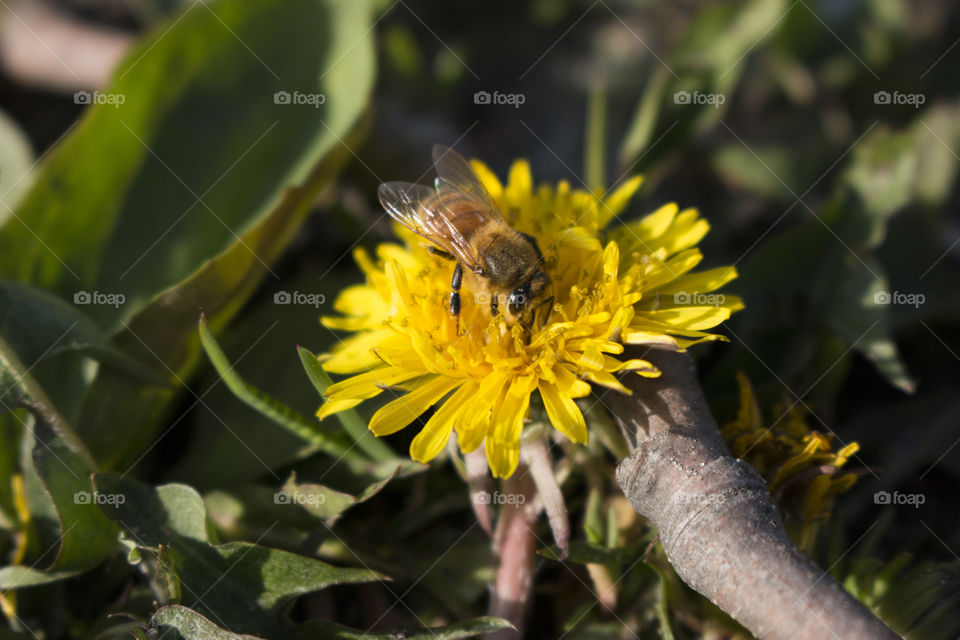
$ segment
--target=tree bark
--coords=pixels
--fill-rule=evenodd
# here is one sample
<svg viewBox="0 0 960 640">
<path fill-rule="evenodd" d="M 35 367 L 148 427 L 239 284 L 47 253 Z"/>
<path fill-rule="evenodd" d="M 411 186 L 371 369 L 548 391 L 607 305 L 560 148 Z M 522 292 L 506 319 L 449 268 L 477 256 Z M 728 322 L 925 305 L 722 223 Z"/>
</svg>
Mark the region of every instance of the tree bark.
<svg viewBox="0 0 960 640">
<path fill-rule="evenodd" d="M 763 479 L 749 464 L 730 455 L 698 385 L 693 360 L 686 354 L 658 351 L 643 355 L 664 372 L 658 380 L 626 375 L 622 380 L 633 392 L 632 396 L 610 393 L 604 398 L 633 452 L 617 468 L 618 483 L 635 510 L 657 527 L 666 556 L 685 583 L 708 598 L 762 640 L 878 639 L 898 637 L 795 546 L 788 536 Z"/>
</svg>

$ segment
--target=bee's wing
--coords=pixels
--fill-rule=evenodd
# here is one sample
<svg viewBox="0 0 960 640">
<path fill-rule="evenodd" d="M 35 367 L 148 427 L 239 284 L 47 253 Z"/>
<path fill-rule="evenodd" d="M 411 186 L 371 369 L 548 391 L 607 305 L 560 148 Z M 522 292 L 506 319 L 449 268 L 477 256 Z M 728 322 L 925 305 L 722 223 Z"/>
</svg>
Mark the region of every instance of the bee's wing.
<svg viewBox="0 0 960 640">
<path fill-rule="evenodd" d="M 439 176 L 435 182 L 436 189 L 442 203 L 455 203 L 461 206 L 468 204 L 478 213 L 489 219 L 505 222 L 504 216 L 475 172 L 466 160 L 451 148 L 440 145 L 434 145 L 432 152 L 434 164 Z"/>
<path fill-rule="evenodd" d="M 479 258 L 455 223 L 447 208 L 440 205 L 440 199 L 437 192 L 426 186 L 403 182 L 390 182 L 381 184 L 377 190 L 381 204 L 392 217 L 412 231 L 453 256 L 465 267 L 471 270 L 478 270 Z"/>
</svg>

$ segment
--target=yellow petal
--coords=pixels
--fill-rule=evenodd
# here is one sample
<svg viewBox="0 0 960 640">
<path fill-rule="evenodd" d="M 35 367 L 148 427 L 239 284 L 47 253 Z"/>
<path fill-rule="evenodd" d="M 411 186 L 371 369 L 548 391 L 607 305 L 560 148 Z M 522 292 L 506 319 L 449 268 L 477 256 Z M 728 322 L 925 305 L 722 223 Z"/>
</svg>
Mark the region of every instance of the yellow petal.
<svg viewBox="0 0 960 640">
<path fill-rule="evenodd" d="M 554 367 L 553 371 L 556 378 L 556 385 L 559 391 L 565 395 L 575 398 L 585 397 L 590 394 L 591 388 L 589 384 L 575 375 L 567 366 L 560 365 Z"/>
<path fill-rule="evenodd" d="M 456 420 L 461 416 L 468 405 L 466 401 L 476 393 L 479 383 L 472 381 L 463 385 L 437 410 L 417 436 L 413 440 L 410 447 L 410 454 L 412 459 L 418 462 L 425 463 L 436 457 L 444 447 L 449 439 Z"/>
<path fill-rule="evenodd" d="M 602 386 L 618 391 L 627 395 L 631 395 L 633 393 L 626 387 L 611 373 L 602 370 L 600 371 L 588 371 L 585 376 L 593 382 Z"/>
<path fill-rule="evenodd" d="M 512 206 L 518 207 L 531 196 L 532 190 L 532 177 L 529 164 L 525 159 L 519 159 L 514 162 L 509 172 L 508 181 L 505 193 L 508 204 Z"/>
<path fill-rule="evenodd" d="M 679 350 L 679 346 L 676 339 L 664 333 L 651 331 L 644 331 L 628 329 L 622 335 L 623 342 L 627 344 L 644 345 L 671 350 Z"/>
<path fill-rule="evenodd" d="M 496 175 L 482 162 L 474 159 L 470 161 L 471 166 L 488 192 L 499 206 L 504 207 L 504 200 L 503 187 Z"/>
<path fill-rule="evenodd" d="M 366 372 L 336 383 L 328 387 L 324 395 L 330 399 L 367 399 L 377 396 L 384 388 L 427 374 L 423 370 L 392 367 L 382 367 Z"/>
<path fill-rule="evenodd" d="M 556 386 L 542 381 L 539 385 L 539 390 L 549 419 L 553 426 L 573 442 L 585 444 L 589 440 L 585 420 L 579 408 L 570 396 L 560 393 Z"/>
<path fill-rule="evenodd" d="M 621 362 L 617 361 L 613 358 L 608 358 L 607 365 L 607 370 L 612 372 L 631 371 L 645 377 L 655 378 L 660 376 L 661 372 L 658 368 L 648 361 L 641 359 L 632 359 Z"/>
<path fill-rule="evenodd" d="M 727 267 L 720 267 L 693 274 L 687 274 L 675 281 L 659 289 L 659 294 L 671 294 L 678 291 L 695 292 L 712 292 L 737 277 L 737 270 L 732 266 Z"/>
<path fill-rule="evenodd" d="M 321 421 L 333 414 L 352 408 L 362 402 L 362 399 L 343 399 L 339 400 L 329 400 L 322 404 L 316 414 L 317 418 Z"/>
<path fill-rule="evenodd" d="M 663 247 L 664 245 L 670 254 L 696 245 L 708 232 L 710 227 L 708 222 L 704 218 L 700 218 L 697 209 L 687 209 L 680 213 L 676 218 L 673 226 L 665 237 Z"/>
<path fill-rule="evenodd" d="M 605 226 L 610 219 L 616 216 L 623 211 L 631 198 L 643 182 L 643 176 L 636 175 L 632 177 L 618 187 L 611 193 L 603 199 L 603 203 L 600 209 L 599 222 L 600 227 Z"/>
<path fill-rule="evenodd" d="M 485 448 L 489 466 L 494 477 L 506 478 L 513 474 L 519 462 L 520 438 L 523 427 L 523 421 L 529 407 L 530 395 L 536 384 L 536 378 L 532 376 L 524 376 L 513 380 L 498 411 L 494 414 L 491 435 L 486 438 Z"/>
<path fill-rule="evenodd" d="M 351 374 L 366 371 L 384 363 L 373 349 L 392 337 L 395 333 L 392 329 L 384 328 L 360 333 L 345 340 L 335 349 L 330 357 L 323 361 L 323 368 L 330 373 L 339 374 Z"/>
<path fill-rule="evenodd" d="M 673 222 L 679 207 L 674 203 L 668 203 L 638 221 L 630 223 L 616 230 L 616 235 L 628 241 L 633 240 L 633 244 L 648 242 L 663 235 Z"/>
<path fill-rule="evenodd" d="M 722 306 L 690 306 L 688 307 L 677 307 L 645 312 L 643 313 L 673 328 L 700 330 L 714 327 L 730 318 L 731 310 Z"/>
<path fill-rule="evenodd" d="M 430 407 L 463 381 L 442 376 L 437 376 L 420 383 L 410 392 L 390 402 L 375 412 L 370 421 L 368 427 L 377 437 L 395 433 L 408 425 Z"/>
<path fill-rule="evenodd" d="M 700 263 L 703 257 L 699 249 L 690 249 L 674 256 L 665 262 L 654 267 L 645 277 L 645 288 L 651 291 L 676 280 L 681 277 Z"/>
<path fill-rule="evenodd" d="M 500 372 L 489 375 L 483 379 L 474 397 L 467 403 L 468 407 L 456 426 L 458 445 L 463 453 L 468 453 L 473 451 L 481 445 L 489 433 L 491 421 L 493 413 L 502 403 L 507 377 L 506 373 Z"/>
<path fill-rule="evenodd" d="M 598 369 L 602 368 L 604 363 L 603 356 L 598 344 L 594 339 L 583 343 L 583 351 L 577 360 L 578 365 L 591 369 Z"/>
</svg>

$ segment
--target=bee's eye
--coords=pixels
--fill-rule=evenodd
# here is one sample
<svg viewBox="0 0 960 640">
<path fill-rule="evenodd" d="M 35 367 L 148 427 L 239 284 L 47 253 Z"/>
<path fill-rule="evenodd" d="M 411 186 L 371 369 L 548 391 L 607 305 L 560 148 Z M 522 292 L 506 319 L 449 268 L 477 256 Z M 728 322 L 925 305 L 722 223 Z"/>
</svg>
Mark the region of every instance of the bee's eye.
<svg viewBox="0 0 960 640">
<path fill-rule="evenodd" d="M 510 294 L 508 300 L 508 310 L 515 316 L 519 316 L 526 306 L 529 290 L 529 286 L 525 285 L 513 290 Z"/>
</svg>

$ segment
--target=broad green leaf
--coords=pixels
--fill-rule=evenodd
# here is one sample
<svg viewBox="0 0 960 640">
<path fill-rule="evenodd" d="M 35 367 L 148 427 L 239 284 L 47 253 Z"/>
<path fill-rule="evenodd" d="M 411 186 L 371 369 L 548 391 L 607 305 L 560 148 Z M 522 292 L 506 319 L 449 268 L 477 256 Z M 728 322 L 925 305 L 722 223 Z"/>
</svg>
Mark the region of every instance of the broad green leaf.
<svg viewBox="0 0 960 640">
<path fill-rule="evenodd" d="M 852 192 L 845 203 L 846 207 L 837 232 L 846 243 L 854 247 L 877 248 L 885 237 L 888 218 L 906 206 L 914 197 L 915 183 L 918 164 L 918 142 L 922 139 L 918 129 L 892 133 L 885 128 L 877 127 L 853 149 L 851 162 L 843 179 Z"/>
<path fill-rule="evenodd" d="M 889 322 L 889 311 L 893 296 L 900 293 L 890 291 L 881 266 L 870 257 L 860 258 L 850 255 L 842 255 L 839 266 L 833 273 L 836 283 L 829 305 L 830 311 L 827 317 L 830 325 L 848 344 L 867 358 L 890 383 L 908 393 L 913 393 L 916 385 L 908 373 L 890 333 Z"/>
<path fill-rule="evenodd" d="M 193 3 L 134 47 L 116 70 L 113 82 L 84 114 L 71 133 L 43 160 L 33 187 L 0 233 L 0 275 L 46 288 L 69 300 L 78 290 L 124 296 L 121 306 L 98 305 L 91 314 L 113 329 L 139 312 L 158 293 L 183 281 L 205 261 L 223 252 L 268 213 L 286 189 L 305 183 L 314 166 L 339 144 L 365 107 L 373 76 L 373 54 L 368 3 L 325 0 L 224 0 L 214 3 Z M 270 251 L 254 242 L 245 246 L 261 268 L 270 263 Z"/>
<path fill-rule="evenodd" d="M 960 632 L 960 620 L 955 614 L 960 601 L 960 562 L 946 562 L 941 564 L 926 563 L 911 570 L 899 578 L 882 599 L 878 611 L 881 618 L 893 629 L 909 638 L 921 638 L 933 640 L 945 640 L 957 637 Z"/>
<path fill-rule="evenodd" d="M 507 620 L 491 617 L 482 617 L 449 625 L 419 630 L 401 630 L 384 633 L 372 633 L 368 631 L 353 629 L 327 621 L 311 620 L 299 626 L 294 637 L 300 640 L 396 640 L 400 638 L 407 640 L 454 640 L 464 638 L 472 638 L 488 632 L 515 628 Z"/>
<path fill-rule="evenodd" d="M 233 633 L 222 628 L 203 615 L 187 607 L 179 605 L 169 605 L 160 608 L 150 619 L 149 629 L 154 634 L 152 637 L 164 640 L 262 640 L 256 636 Z"/>
<path fill-rule="evenodd" d="M 799 181 L 796 175 L 796 151 L 780 147 L 753 145 L 748 148 L 736 140 L 718 148 L 712 158 L 713 164 L 721 175 L 736 186 L 748 189 L 764 197 L 781 201 L 794 202 L 797 196 L 792 193 Z M 807 213 L 803 205 L 797 203 L 794 208 L 803 213 Z"/>
<path fill-rule="evenodd" d="M 218 329 L 238 311 L 240 304 L 254 292 L 264 274 L 263 265 L 249 252 L 248 247 L 257 247 L 261 256 L 273 260 L 286 244 L 305 215 L 309 205 L 319 188 L 328 183 L 348 152 L 339 149 L 317 167 L 305 186 L 289 190 L 274 210 L 227 251 L 206 263 L 200 270 L 183 283 L 163 293 L 133 319 L 115 339 L 116 344 L 127 353 L 169 375 L 171 383 L 183 384 L 201 360 L 202 350 L 196 330 L 197 311 L 203 310 L 212 326 Z M 127 467 L 154 438 L 169 405 L 176 395 L 173 391 L 149 388 L 129 378 L 109 371 L 100 371 L 84 402 L 78 429 L 105 467 Z M 124 431 L 124 437 L 119 439 L 115 430 L 124 424 L 138 424 L 136 431 Z"/>
<path fill-rule="evenodd" d="M 78 308 L 43 290 L 32 286 L 0 278 L 0 336 L 15 349 L 22 362 L 29 363 L 30 368 L 65 351 L 77 351 L 146 381 L 162 384 L 163 380 L 150 369 L 133 360 L 111 345 L 108 338 L 93 321 Z"/>
<path fill-rule="evenodd" d="M 356 458 L 360 452 L 354 452 L 349 441 L 343 434 L 322 428 L 316 420 L 310 420 L 298 412 L 245 382 L 234 369 L 213 336 L 203 316 L 201 316 L 199 324 L 200 338 L 207 355 L 224 382 L 238 399 L 272 420 L 276 424 L 296 434 L 322 451 L 339 458 L 351 456 Z"/>
<path fill-rule="evenodd" d="M 385 443 L 374 436 L 368 429 L 366 424 L 355 410 L 351 409 L 335 414 L 341 424 L 360 449 L 361 449 L 374 460 L 381 462 L 388 462 L 397 458 L 396 454 Z M 332 382 L 329 376 L 319 363 L 316 355 L 306 348 L 298 346 L 298 354 L 309 379 L 322 397 Z"/>
<path fill-rule="evenodd" d="M 281 608 L 298 596 L 338 584 L 369 582 L 383 579 L 379 574 L 363 569 L 339 568 L 305 556 L 244 542 L 235 542 L 219 545 L 212 542 L 205 506 L 199 494 L 190 487 L 174 484 L 151 488 L 129 478 L 110 472 L 96 475 L 94 480 L 102 510 L 126 531 L 156 575 L 157 561 L 154 549 L 163 549 L 165 553 L 162 564 L 177 577 L 180 602 L 232 631 L 270 636 L 280 632 L 278 618 Z"/>
<path fill-rule="evenodd" d="M 18 124 L 5 112 L 0 109 L 0 226 L 11 214 L 19 200 L 29 187 L 32 180 L 31 174 L 34 156 L 28 137 Z"/>
<path fill-rule="evenodd" d="M 36 183 L 13 218 L 0 230 L 0 274 L 42 287 L 70 300 L 76 292 L 123 297 L 123 305 L 91 305 L 89 314 L 103 326 L 120 329 L 114 345 L 179 388 L 202 359 L 193 324 L 202 309 L 216 330 L 224 325 L 250 297 L 298 228 L 321 189 L 330 183 L 355 146 L 375 74 L 369 3 L 326 0 L 223 0 L 214 4 L 193 3 L 131 52 L 104 95 L 124 104 L 95 104 L 40 167 Z M 177 391 L 149 388 L 113 371 L 99 370 L 76 425 L 103 466 L 125 470 L 155 438 Z M 305 96 L 316 96 L 312 104 L 297 104 Z"/>
<path fill-rule="evenodd" d="M 48 584 L 76 576 L 81 571 L 46 571 L 21 565 L 12 565 L 0 568 L 0 589 L 7 590 L 37 586 Z"/>
<path fill-rule="evenodd" d="M 399 464 L 390 475 L 382 480 L 370 485 L 358 495 L 353 495 L 335 490 L 320 484 L 306 483 L 301 484 L 296 482 L 295 476 L 291 476 L 285 484 L 282 495 L 287 502 L 300 505 L 312 514 L 324 520 L 328 526 L 332 526 L 342 513 L 351 507 L 369 499 L 381 491 L 385 485 L 394 478 L 401 469 Z"/>
<path fill-rule="evenodd" d="M 58 572 L 88 569 L 100 562 L 117 547 L 117 527 L 106 518 L 98 507 L 91 483 L 90 475 L 94 470 L 83 450 L 71 445 L 71 441 L 63 437 L 60 427 L 37 420 L 34 427 L 33 465 L 55 506 L 62 535 L 56 559 L 45 569 Z"/>
<path fill-rule="evenodd" d="M 0 338 L 0 384 L 3 390 L 2 401 L 4 410 L 23 408 L 30 409 L 33 418 L 26 422 L 24 428 L 32 425 L 27 494 L 28 507 L 35 517 L 45 515 L 56 522 L 39 523 L 49 529 L 56 529 L 56 539 L 51 549 L 37 550 L 35 544 L 30 547 L 42 554 L 56 548 L 56 553 L 39 568 L 50 573 L 50 580 L 61 579 L 72 572 L 89 568 L 97 564 L 116 547 L 116 528 L 108 521 L 94 504 L 90 475 L 95 466 L 89 453 L 6 343 Z M 41 579 L 34 570 L 11 566 L 2 578 L 11 589 L 21 585 L 20 579 L 36 585 Z M 29 537 L 43 534 L 35 527 L 22 532 Z"/>
</svg>

